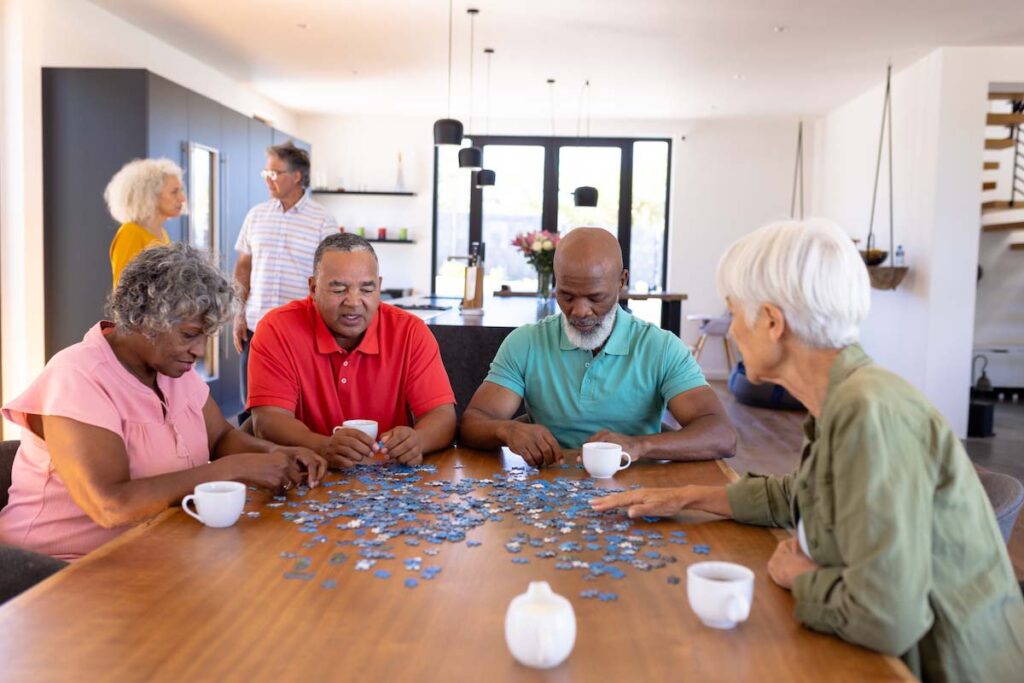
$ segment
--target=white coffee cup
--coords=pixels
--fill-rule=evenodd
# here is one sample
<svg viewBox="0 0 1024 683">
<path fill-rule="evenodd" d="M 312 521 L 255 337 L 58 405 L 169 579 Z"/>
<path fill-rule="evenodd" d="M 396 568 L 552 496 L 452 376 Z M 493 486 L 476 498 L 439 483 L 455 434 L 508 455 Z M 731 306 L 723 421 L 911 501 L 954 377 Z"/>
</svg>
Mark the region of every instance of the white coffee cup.
<svg viewBox="0 0 1024 683">
<path fill-rule="evenodd" d="M 245 502 L 245 485 L 239 482 L 227 481 L 214 481 L 197 485 L 193 493 L 184 497 L 181 506 L 184 511 L 207 526 L 217 528 L 230 527 L 236 522 L 243 510 Z M 196 508 L 195 512 L 187 505 L 192 500 Z"/>
<path fill-rule="evenodd" d="M 343 428 L 355 429 L 368 435 L 372 440 L 376 441 L 378 430 L 378 424 L 376 420 L 354 419 L 343 421 L 341 426 L 333 428 L 334 433 Z"/>
<path fill-rule="evenodd" d="M 716 629 L 730 629 L 748 618 L 752 602 L 754 575 L 751 570 L 739 564 L 712 561 L 692 564 L 687 568 L 687 593 L 691 607 L 705 625 Z"/>
<path fill-rule="evenodd" d="M 608 442 L 594 442 L 584 444 L 582 448 L 583 466 L 592 477 L 600 479 L 607 479 L 613 477 L 615 473 L 630 466 L 632 459 L 628 453 L 624 453 L 620 445 Z M 626 457 L 626 463 L 622 464 L 622 457 Z"/>
</svg>

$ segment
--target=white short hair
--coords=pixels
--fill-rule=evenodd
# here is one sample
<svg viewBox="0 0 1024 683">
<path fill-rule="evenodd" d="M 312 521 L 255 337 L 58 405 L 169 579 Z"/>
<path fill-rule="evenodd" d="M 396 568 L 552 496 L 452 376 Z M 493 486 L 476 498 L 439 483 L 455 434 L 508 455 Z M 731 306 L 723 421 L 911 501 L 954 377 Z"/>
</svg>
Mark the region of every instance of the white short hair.
<svg viewBox="0 0 1024 683">
<path fill-rule="evenodd" d="M 760 306 L 768 302 L 782 309 L 788 326 L 801 341 L 815 348 L 841 348 L 857 341 L 861 324 L 870 309 L 870 286 L 866 267 L 851 238 L 840 228 L 831 222 L 815 219 L 806 221 L 786 221 L 769 224 L 733 243 L 720 260 L 717 272 L 717 287 L 721 295 L 740 305 L 750 326 L 754 323 Z"/>
<path fill-rule="evenodd" d="M 104 192 L 104 198 L 114 219 L 121 223 L 148 223 L 156 214 L 157 203 L 166 178 L 172 175 L 182 181 L 182 169 L 171 160 L 164 158 L 156 159 L 136 159 L 124 165 L 111 179 Z"/>
</svg>

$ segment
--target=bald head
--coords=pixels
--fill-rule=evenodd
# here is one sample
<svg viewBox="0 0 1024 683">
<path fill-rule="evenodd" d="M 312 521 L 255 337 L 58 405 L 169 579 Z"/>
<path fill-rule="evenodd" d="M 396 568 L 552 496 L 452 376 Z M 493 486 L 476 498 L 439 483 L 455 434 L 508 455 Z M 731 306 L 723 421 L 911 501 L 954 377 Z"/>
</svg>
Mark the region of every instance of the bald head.
<svg viewBox="0 0 1024 683">
<path fill-rule="evenodd" d="M 555 276 L 557 281 L 568 275 L 588 278 L 613 276 L 617 280 L 623 269 L 622 251 L 617 240 L 609 231 L 599 228 L 586 227 L 573 229 L 562 238 L 557 248 L 554 263 Z"/>
</svg>

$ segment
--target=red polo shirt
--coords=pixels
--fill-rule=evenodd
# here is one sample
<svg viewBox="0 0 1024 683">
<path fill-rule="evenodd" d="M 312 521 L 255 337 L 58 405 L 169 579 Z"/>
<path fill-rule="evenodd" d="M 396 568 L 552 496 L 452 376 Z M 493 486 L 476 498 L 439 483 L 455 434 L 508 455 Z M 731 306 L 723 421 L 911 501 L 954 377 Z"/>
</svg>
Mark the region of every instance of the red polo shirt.
<svg viewBox="0 0 1024 683">
<path fill-rule="evenodd" d="M 377 421 L 381 434 L 395 426 L 411 424 L 409 413 L 418 417 L 439 406 L 455 403 L 455 398 L 434 337 L 420 318 L 388 304 L 381 304 L 357 347 L 350 352 L 340 349 L 310 296 L 272 310 L 262 318 L 252 338 L 248 367 L 249 386 L 248 407 L 274 406 L 289 410 L 312 431 L 326 436 L 346 419 L 372 419 Z"/>
</svg>

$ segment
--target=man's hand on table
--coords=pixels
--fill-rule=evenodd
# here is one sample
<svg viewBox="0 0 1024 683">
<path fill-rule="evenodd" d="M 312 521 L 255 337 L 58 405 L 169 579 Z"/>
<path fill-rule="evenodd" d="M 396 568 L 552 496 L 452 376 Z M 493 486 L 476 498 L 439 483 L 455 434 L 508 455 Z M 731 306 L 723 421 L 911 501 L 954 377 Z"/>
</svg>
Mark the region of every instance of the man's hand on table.
<svg viewBox="0 0 1024 683">
<path fill-rule="evenodd" d="M 387 461 L 395 461 L 404 465 L 414 466 L 422 464 L 423 459 L 422 442 L 419 434 L 414 428 L 407 426 L 397 426 L 380 436 L 381 446 L 374 446 L 374 450 L 378 452 L 385 457 Z"/>
<path fill-rule="evenodd" d="M 354 429 L 343 427 L 335 430 L 331 436 L 325 438 L 319 450 L 321 456 L 325 458 L 331 467 L 340 468 L 349 468 L 372 458 L 375 447 L 374 440 L 364 432 Z"/>
<path fill-rule="evenodd" d="M 541 425 L 513 421 L 506 427 L 503 440 L 509 449 L 523 458 L 528 465 L 539 468 L 551 465 L 561 461 L 563 456 L 561 446 L 550 431 L 545 427 Z"/>
<path fill-rule="evenodd" d="M 803 553 L 796 538 L 790 538 L 779 543 L 767 565 L 768 574 L 776 584 L 790 591 L 795 580 L 799 576 L 807 572 L 817 570 L 820 566 Z"/>
</svg>

